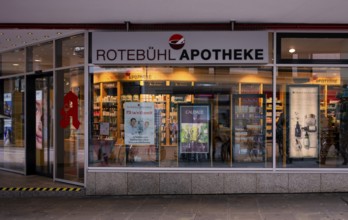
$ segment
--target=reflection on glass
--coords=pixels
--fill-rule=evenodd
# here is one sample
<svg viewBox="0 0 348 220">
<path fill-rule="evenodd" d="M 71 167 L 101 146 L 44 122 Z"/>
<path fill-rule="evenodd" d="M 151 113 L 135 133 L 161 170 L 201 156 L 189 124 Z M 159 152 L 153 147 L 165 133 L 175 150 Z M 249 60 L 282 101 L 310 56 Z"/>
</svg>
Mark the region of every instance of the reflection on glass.
<svg viewBox="0 0 348 220">
<path fill-rule="evenodd" d="M 1 67 L 1 73 L 3 76 L 7 75 L 11 75 L 19 73 L 25 73 L 25 50 L 23 49 L 18 49 L 13 51 L 2 53 L 0 57 L 1 57 L 1 63 L 0 61 Z"/>
<path fill-rule="evenodd" d="M 53 42 L 49 42 L 47 43 L 41 44 L 28 49 L 28 54 L 31 50 L 32 52 L 30 59 L 28 59 L 29 65 L 30 66 L 32 66 L 32 69 L 27 71 L 35 71 L 52 69 L 53 67 Z"/>
<path fill-rule="evenodd" d="M 59 67 L 73 66 L 76 65 L 84 64 L 84 36 L 85 35 L 81 34 L 58 40 L 56 42 L 56 51 L 57 56 L 56 59 L 56 66 Z"/>
<path fill-rule="evenodd" d="M 93 67 L 91 76 L 93 81 L 91 92 L 93 110 L 90 140 L 89 166 L 153 167 L 272 167 L 272 156 L 271 135 L 266 137 L 267 132 L 272 129 L 266 126 L 266 117 L 268 123 L 272 124 L 272 111 L 266 111 L 266 102 L 272 105 L 272 69 L 256 67 L 239 68 L 217 67 L 192 67 L 188 68 L 180 67 L 155 68 L 151 67 L 107 68 Z M 254 150 L 236 150 L 239 144 L 235 140 L 239 140 L 234 131 L 237 127 L 251 133 L 255 131 L 249 141 L 260 143 Z M 236 115 L 232 110 L 246 105 L 253 114 L 249 114 L 245 117 L 253 115 L 255 120 L 237 126 Z M 237 95 L 243 95 L 257 96 L 244 99 Z M 147 135 L 143 135 L 147 127 L 152 131 Z M 238 158 L 237 154 L 243 154 L 244 159 Z"/>
<path fill-rule="evenodd" d="M 348 42 L 348 37 L 344 34 L 335 34 L 329 33 L 325 34 L 321 34 L 322 37 L 318 37 L 318 34 L 312 33 L 284 33 L 277 36 L 280 38 L 280 59 L 285 60 L 338 60 L 347 59 L 348 52 L 347 48 Z"/>
<path fill-rule="evenodd" d="M 0 95 L 2 96 L 3 100 L 2 104 L 1 113 L 3 115 L 0 119 L 0 134 L 4 138 L 1 138 L 0 143 L 0 167 L 3 168 L 24 172 L 25 157 L 24 140 L 24 91 L 22 86 L 23 78 L 13 78 L 11 79 L 1 80 L 0 83 L 2 84 L 1 88 L 3 88 Z"/>
<path fill-rule="evenodd" d="M 53 145 L 53 116 L 52 112 L 53 108 L 53 76 L 44 76 L 35 79 L 35 97 L 36 119 L 35 128 L 36 138 L 35 136 L 36 144 L 36 173 L 43 175 L 52 177 L 53 175 L 54 152 Z"/>
<path fill-rule="evenodd" d="M 58 131 L 57 139 L 58 143 L 57 150 L 57 178 L 75 182 L 84 182 L 84 98 L 84 73 L 83 68 L 77 68 L 76 69 L 62 70 L 57 74 L 62 76 L 58 81 L 58 91 L 61 91 L 60 95 L 57 99 L 61 100 L 61 105 L 58 104 L 59 112 L 58 116 L 59 120 L 57 127 Z"/>
</svg>

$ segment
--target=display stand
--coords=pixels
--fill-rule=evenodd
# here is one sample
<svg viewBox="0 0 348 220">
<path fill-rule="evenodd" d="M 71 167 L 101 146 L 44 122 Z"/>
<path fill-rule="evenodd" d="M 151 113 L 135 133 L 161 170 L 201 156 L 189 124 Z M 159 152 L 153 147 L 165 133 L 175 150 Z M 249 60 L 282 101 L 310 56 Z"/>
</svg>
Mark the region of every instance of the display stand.
<svg viewBox="0 0 348 220">
<path fill-rule="evenodd" d="M 232 132 L 233 136 L 233 160 L 236 162 L 266 162 L 265 136 L 266 124 L 265 125 L 266 117 L 266 102 L 265 95 L 261 94 L 238 94 L 233 96 L 232 102 L 234 107 L 232 108 L 233 116 L 232 120 L 233 120 Z M 239 103 L 243 103 L 243 105 L 239 105 Z"/>
</svg>

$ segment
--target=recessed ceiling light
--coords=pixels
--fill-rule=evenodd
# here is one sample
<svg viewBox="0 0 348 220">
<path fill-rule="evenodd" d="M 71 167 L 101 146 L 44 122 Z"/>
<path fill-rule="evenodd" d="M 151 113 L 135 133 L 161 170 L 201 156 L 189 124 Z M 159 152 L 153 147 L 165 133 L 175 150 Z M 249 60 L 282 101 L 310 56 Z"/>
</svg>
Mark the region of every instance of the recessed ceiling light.
<svg viewBox="0 0 348 220">
<path fill-rule="evenodd" d="M 41 62 L 41 59 L 36 59 L 33 61 L 37 62 Z"/>
<path fill-rule="evenodd" d="M 7 38 L 6 41 L 11 41 L 11 39 L 9 38 Z"/>
<path fill-rule="evenodd" d="M 0 32 L 0 35 L 4 35 L 4 33 L 2 32 Z"/>
<path fill-rule="evenodd" d="M 25 44 L 29 42 L 24 41 L 21 43 Z"/>
<path fill-rule="evenodd" d="M 15 66 L 19 66 L 19 64 L 18 63 L 14 63 L 11 65 Z"/>
<path fill-rule="evenodd" d="M 19 39 L 22 37 L 19 35 L 15 36 Z"/>
<path fill-rule="evenodd" d="M 290 53 L 294 53 L 296 50 L 294 48 L 290 48 L 289 51 Z"/>
<path fill-rule="evenodd" d="M 14 44 L 12 44 L 13 47 L 14 45 L 14 47 L 18 45 Z"/>
<path fill-rule="evenodd" d="M 47 35 L 45 35 L 44 38 L 49 38 L 49 36 Z"/>
<path fill-rule="evenodd" d="M 26 33 L 29 35 L 33 35 L 33 33 L 31 32 Z"/>
<path fill-rule="evenodd" d="M 57 32 L 57 35 L 61 35 L 62 33 L 61 32 Z"/>
</svg>

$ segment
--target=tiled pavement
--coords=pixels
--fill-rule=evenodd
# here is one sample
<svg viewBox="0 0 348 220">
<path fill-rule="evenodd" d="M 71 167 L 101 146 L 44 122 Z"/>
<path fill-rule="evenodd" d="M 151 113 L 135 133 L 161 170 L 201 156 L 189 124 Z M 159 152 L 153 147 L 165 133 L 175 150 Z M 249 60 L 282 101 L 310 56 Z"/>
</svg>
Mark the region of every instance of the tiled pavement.
<svg viewBox="0 0 348 220">
<path fill-rule="evenodd" d="M 0 219 L 125 219 L 129 220 L 134 219 L 144 220 L 157 219 L 170 220 L 174 219 L 183 220 L 194 220 L 235 219 L 247 220 L 255 219 L 259 220 L 263 219 L 272 220 L 290 220 L 294 219 L 303 220 L 318 220 L 322 219 L 343 220 L 348 219 L 348 194 L 268 194 L 224 195 L 156 196 L 90 197 L 44 197 L 22 198 L 14 198 L 0 199 Z"/>
</svg>

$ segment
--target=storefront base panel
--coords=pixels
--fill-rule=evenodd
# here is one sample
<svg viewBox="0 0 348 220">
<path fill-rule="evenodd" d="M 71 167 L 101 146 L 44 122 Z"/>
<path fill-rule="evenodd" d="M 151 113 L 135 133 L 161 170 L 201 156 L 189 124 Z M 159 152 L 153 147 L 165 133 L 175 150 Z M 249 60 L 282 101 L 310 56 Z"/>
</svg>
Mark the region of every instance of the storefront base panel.
<svg viewBox="0 0 348 220">
<path fill-rule="evenodd" d="M 101 172 L 88 172 L 87 176 L 86 195 L 158 195 L 193 194 L 223 194 L 246 193 L 306 193 L 329 192 L 348 192 L 348 174 L 344 173 L 170 173 L 116 172 Z"/>
</svg>

